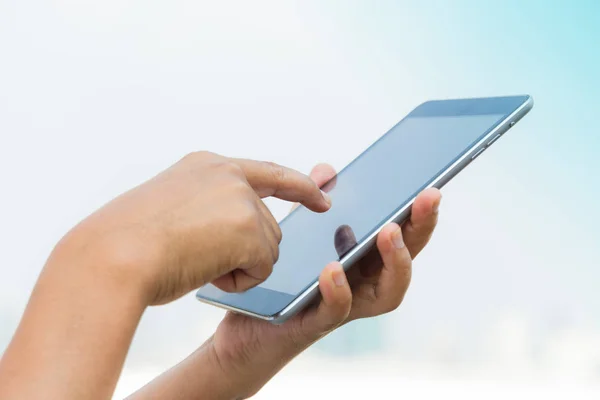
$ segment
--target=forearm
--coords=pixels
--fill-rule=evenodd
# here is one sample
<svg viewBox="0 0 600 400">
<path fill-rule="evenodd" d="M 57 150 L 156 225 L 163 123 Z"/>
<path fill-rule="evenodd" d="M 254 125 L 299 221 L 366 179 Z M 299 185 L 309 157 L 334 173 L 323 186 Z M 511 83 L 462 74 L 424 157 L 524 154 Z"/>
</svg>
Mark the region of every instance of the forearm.
<svg viewBox="0 0 600 400">
<path fill-rule="evenodd" d="M 124 281 L 115 271 L 112 256 L 92 248 L 87 244 L 70 242 L 59 244 L 48 261 L 33 291 L 25 312 L 11 343 L 0 361 L 0 399 L 35 399 L 110 398 L 119 376 L 128 348 L 144 309 L 144 299 L 135 288 L 137 284 Z"/>
<path fill-rule="evenodd" d="M 236 360 L 227 359 L 215 351 L 212 336 L 196 351 L 183 361 L 158 377 L 131 396 L 129 400 L 148 400 L 159 399 L 188 400 L 196 399 L 209 400 L 228 400 L 249 398 L 257 392 L 290 361 L 310 345 L 309 343 L 299 346 L 290 342 L 283 346 L 281 340 L 269 349 L 257 349 L 248 344 L 247 357 L 236 357 Z"/>
</svg>

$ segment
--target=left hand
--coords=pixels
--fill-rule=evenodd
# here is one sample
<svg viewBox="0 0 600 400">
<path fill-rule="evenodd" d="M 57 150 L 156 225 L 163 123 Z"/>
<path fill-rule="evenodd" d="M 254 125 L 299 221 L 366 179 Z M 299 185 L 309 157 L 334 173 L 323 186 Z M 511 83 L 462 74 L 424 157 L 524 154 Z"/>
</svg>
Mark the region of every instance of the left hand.
<svg viewBox="0 0 600 400">
<path fill-rule="evenodd" d="M 293 358 L 316 341 L 338 327 L 356 319 L 378 316 L 396 309 L 401 303 L 410 282 L 412 261 L 428 242 L 436 225 L 441 194 L 437 189 L 429 189 L 419 194 L 413 205 L 410 219 L 400 227 L 396 224 L 388 224 L 378 235 L 376 248 L 371 251 L 354 267 L 345 274 L 339 262 L 334 262 L 327 265 L 320 275 L 319 284 L 322 300 L 318 306 L 306 309 L 282 325 L 275 325 L 239 314 L 228 313 L 218 327 L 215 333 L 200 350 L 155 383 L 160 386 L 160 381 L 177 379 L 177 367 L 182 369 L 180 376 L 191 374 L 193 369 L 200 374 L 207 373 L 212 375 L 212 395 L 205 393 L 209 398 L 248 397 L 254 394 L 278 371 Z M 335 175 L 333 168 L 321 163 L 313 169 L 310 176 L 320 187 Z M 216 390 L 219 380 L 225 387 L 220 391 Z M 208 372 L 208 368 L 218 369 L 221 373 Z M 198 362 L 210 364 L 200 366 Z"/>
</svg>

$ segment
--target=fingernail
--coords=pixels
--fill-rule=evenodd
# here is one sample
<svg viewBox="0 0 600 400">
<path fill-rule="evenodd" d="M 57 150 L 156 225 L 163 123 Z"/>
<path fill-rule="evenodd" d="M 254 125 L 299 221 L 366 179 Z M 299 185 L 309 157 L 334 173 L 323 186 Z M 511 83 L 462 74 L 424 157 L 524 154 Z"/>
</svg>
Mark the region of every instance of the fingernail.
<svg viewBox="0 0 600 400">
<path fill-rule="evenodd" d="M 345 285 L 346 279 L 345 274 L 342 268 L 340 267 L 332 272 L 332 278 L 334 282 L 337 287 L 340 287 Z"/>
<path fill-rule="evenodd" d="M 402 231 L 399 227 L 392 235 L 391 237 L 393 245 L 398 249 L 400 249 L 404 247 L 405 246 L 402 235 Z"/>
<path fill-rule="evenodd" d="M 332 203 L 330 196 L 326 192 L 322 191 L 321 192 L 323 198 L 330 207 Z"/>
<path fill-rule="evenodd" d="M 433 208 L 433 213 L 436 214 L 439 212 L 439 208 L 441 201 L 441 195 L 438 200 L 434 203 Z"/>
</svg>

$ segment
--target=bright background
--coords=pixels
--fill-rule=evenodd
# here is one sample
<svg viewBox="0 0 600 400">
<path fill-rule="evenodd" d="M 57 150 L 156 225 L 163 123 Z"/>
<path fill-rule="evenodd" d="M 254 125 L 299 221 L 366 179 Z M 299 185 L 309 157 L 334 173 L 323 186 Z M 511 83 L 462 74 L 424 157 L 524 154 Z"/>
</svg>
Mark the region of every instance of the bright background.
<svg viewBox="0 0 600 400">
<path fill-rule="evenodd" d="M 440 225 L 430 246 L 416 262 L 413 283 L 402 308 L 385 317 L 354 323 L 333 334 L 297 359 L 267 386 L 256 398 L 360 398 L 386 393 L 388 398 L 570 398 L 597 398 L 600 394 L 600 240 L 598 190 L 600 139 L 596 123 L 600 105 L 600 3 L 593 1 L 280 1 L 264 1 L 0 0 L 0 351 L 8 344 L 37 275 L 52 247 L 70 227 L 110 199 L 168 166 L 190 151 L 204 149 L 228 155 L 271 160 L 308 172 L 313 164 L 325 160 L 340 169 L 414 107 L 428 99 L 529 93 L 537 101 L 532 112 L 481 158 L 444 189 Z M 141 323 L 115 397 L 124 396 L 198 347 L 215 328 L 223 312 L 198 303 L 191 295 L 173 304 L 148 310 Z M 283 216 L 288 206 L 278 202 L 268 202 L 277 217 Z"/>
</svg>

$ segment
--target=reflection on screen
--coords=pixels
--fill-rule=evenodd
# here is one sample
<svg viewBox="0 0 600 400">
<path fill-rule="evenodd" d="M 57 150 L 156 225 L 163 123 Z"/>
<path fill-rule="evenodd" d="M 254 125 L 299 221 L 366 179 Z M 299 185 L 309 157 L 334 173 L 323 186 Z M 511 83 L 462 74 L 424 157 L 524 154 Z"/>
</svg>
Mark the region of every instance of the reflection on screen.
<svg viewBox="0 0 600 400">
<path fill-rule="evenodd" d="M 300 292 L 313 282 L 327 263 L 340 259 L 339 254 L 347 252 L 355 242 L 359 242 L 396 210 L 408 201 L 425 185 L 459 157 L 504 116 L 495 115 L 478 115 L 438 117 L 409 117 L 401 122 L 344 170 L 324 188 L 332 198 L 332 208 L 326 213 L 316 214 L 301 206 L 281 222 L 283 237 L 280 247 L 280 257 L 271 275 L 260 287 L 294 295 Z"/>
</svg>

